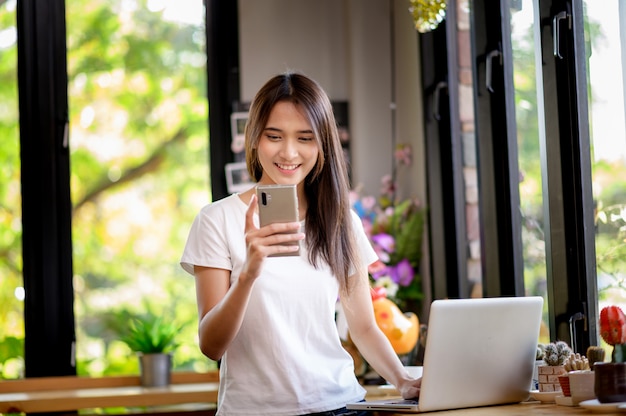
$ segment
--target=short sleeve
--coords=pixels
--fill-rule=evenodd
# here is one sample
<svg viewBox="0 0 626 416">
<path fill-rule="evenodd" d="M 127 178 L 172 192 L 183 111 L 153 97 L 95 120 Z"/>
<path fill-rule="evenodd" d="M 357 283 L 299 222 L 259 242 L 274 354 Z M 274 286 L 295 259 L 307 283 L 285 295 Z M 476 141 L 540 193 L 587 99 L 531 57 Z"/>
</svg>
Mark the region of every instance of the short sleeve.
<svg viewBox="0 0 626 416">
<path fill-rule="evenodd" d="M 224 209 L 223 204 L 215 203 L 206 206 L 201 210 L 194 220 L 192 224 L 180 263 L 183 269 L 194 276 L 194 266 L 212 267 L 230 270 L 233 268 L 227 234 L 227 216 L 228 209 Z M 230 220 L 230 223 L 235 226 L 238 222 Z"/>
</svg>

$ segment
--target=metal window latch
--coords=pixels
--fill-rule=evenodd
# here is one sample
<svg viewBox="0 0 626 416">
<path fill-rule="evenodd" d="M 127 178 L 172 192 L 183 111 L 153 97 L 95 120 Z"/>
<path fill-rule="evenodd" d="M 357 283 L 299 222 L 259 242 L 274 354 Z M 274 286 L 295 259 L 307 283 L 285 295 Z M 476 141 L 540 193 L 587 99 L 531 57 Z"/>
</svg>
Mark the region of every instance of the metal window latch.
<svg viewBox="0 0 626 416">
<path fill-rule="evenodd" d="M 552 24 L 553 28 L 553 52 L 554 56 L 560 59 L 563 59 L 560 48 L 560 25 L 561 21 L 567 19 L 568 29 L 571 30 L 572 26 L 572 22 L 571 15 L 566 12 L 567 11 L 563 11 L 554 16 Z"/>
<path fill-rule="evenodd" d="M 63 140 L 62 145 L 64 149 L 67 149 L 69 145 L 69 123 L 67 120 L 64 125 L 63 138 Z"/>
<path fill-rule="evenodd" d="M 441 118 L 439 106 L 440 106 L 440 96 L 442 92 L 440 92 L 444 89 L 447 89 L 448 86 L 446 81 L 440 81 L 436 86 L 433 95 L 433 116 L 435 120 L 439 121 Z"/>
<path fill-rule="evenodd" d="M 500 50 L 494 49 L 487 54 L 486 59 L 486 87 L 489 92 L 494 93 L 493 84 L 492 86 L 493 70 L 492 68 L 493 64 L 492 62 L 494 58 L 498 58 L 499 65 L 502 65 L 502 54 Z"/>
<path fill-rule="evenodd" d="M 570 345 L 574 352 L 578 351 L 576 343 L 577 337 L 575 322 L 578 321 L 583 320 L 583 330 L 587 332 L 587 318 L 585 314 L 581 312 L 577 312 L 569 318 L 570 335 L 571 339 Z"/>
</svg>

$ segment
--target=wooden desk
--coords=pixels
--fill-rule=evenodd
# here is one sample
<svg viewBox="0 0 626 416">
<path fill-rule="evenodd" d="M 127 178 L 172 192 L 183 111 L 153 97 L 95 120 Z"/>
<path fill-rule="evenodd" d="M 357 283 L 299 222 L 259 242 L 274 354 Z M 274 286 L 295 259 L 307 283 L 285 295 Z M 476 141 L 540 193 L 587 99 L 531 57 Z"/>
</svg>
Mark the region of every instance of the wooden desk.
<svg viewBox="0 0 626 416">
<path fill-rule="evenodd" d="M 198 403 L 209 404 L 213 406 L 217 403 L 218 381 L 218 373 L 199 374 L 195 373 L 172 374 L 172 385 L 165 387 L 140 387 L 139 378 L 134 376 L 120 377 L 87 378 L 75 377 L 52 377 L 10 381 L 0 381 L 0 413 L 71 412 L 84 409 L 115 407 L 148 407 Z M 588 415 L 592 413 L 588 410 L 580 407 L 559 406 L 555 404 L 545 404 L 538 402 L 526 402 L 520 404 L 463 409 L 426 413 L 433 416 L 537 416 Z M 381 413 L 380 416 L 406 416 L 406 414 Z M 609 416 L 625 415 L 626 413 L 604 413 Z"/>
<path fill-rule="evenodd" d="M 518 404 L 499 406 L 482 407 L 434 412 L 424 413 L 424 415 L 441 416 L 549 416 L 572 415 L 592 415 L 592 411 L 576 406 L 562 406 L 554 404 L 535 402 L 526 402 Z M 392 414 L 388 413 L 381 413 L 377 416 L 407 416 L 407 414 L 396 413 Z M 603 416 L 624 416 L 626 413 L 621 413 L 604 413 Z"/>
<path fill-rule="evenodd" d="M 423 415 L 434 416 L 549 416 L 572 415 L 590 415 L 594 414 L 590 410 L 577 406 L 563 406 L 552 403 L 542 403 L 538 401 L 530 401 L 517 404 L 482 407 L 431 412 L 423 413 Z M 367 392 L 366 399 L 371 400 L 395 398 L 400 398 L 396 390 L 392 388 L 382 388 L 379 386 L 364 386 Z M 378 412 L 375 416 L 407 416 L 407 413 L 400 413 Z M 624 412 L 604 413 L 605 416 L 626 416 L 626 409 Z"/>
<path fill-rule="evenodd" d="M 116 407 L 146 407 L 176 405 L 193 403 L 216 404 L 218 387 L 217 377 L 214 373 L 201 375 L 190 373 L 173 376 L 171 385 L 164 387 L 141 387 L 138 377 L 108 377 L 96 378 L 70 377 L 50 377 L 0 382 L 0 413 L 70 412 L 85 409 Z"/>
</svg>

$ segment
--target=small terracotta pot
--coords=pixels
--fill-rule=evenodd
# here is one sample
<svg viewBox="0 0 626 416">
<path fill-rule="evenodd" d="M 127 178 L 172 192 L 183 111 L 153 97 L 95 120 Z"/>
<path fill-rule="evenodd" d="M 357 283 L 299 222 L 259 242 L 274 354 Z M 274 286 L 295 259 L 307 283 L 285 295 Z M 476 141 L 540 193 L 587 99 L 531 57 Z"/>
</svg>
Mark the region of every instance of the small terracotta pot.
<svg viewBox="0 0 626 416">
<path fill-rule="evenodd" d="M 600 403 L 609 403 L 622 402 L 626 401 L 626 363 L 598 363 L 594 363 L 595 381 L 594 391 L 597 398 Z"/>
<path fill-rule="evenodd" d="M 570 397 L 571 396 L 569 375 L 563 375 L 558 377 L 559 383 L 564 396 L 566 397 Z"/>
</svg>

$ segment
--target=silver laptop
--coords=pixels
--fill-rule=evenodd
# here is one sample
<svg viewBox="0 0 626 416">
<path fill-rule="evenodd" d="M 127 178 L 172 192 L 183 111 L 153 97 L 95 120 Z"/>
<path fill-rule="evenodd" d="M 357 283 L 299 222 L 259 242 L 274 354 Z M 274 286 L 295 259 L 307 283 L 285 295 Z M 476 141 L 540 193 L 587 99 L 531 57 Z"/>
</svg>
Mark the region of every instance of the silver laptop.
<svg viewBox="0 0 626 416">
<path fill-rule="evenodd" d="M 348 403 L 346 408 L 356 410 L 389 411 L 413 413 L 521 402 L 528 399 L 533 371 L 542 315 L 543 301 L 542 297 L 502 297 L 496 298 L 436 300 L 431 305 L 425 351 L 421 389 L 419 399 L 412 400 L 392 399 Z"/>
</svg>

